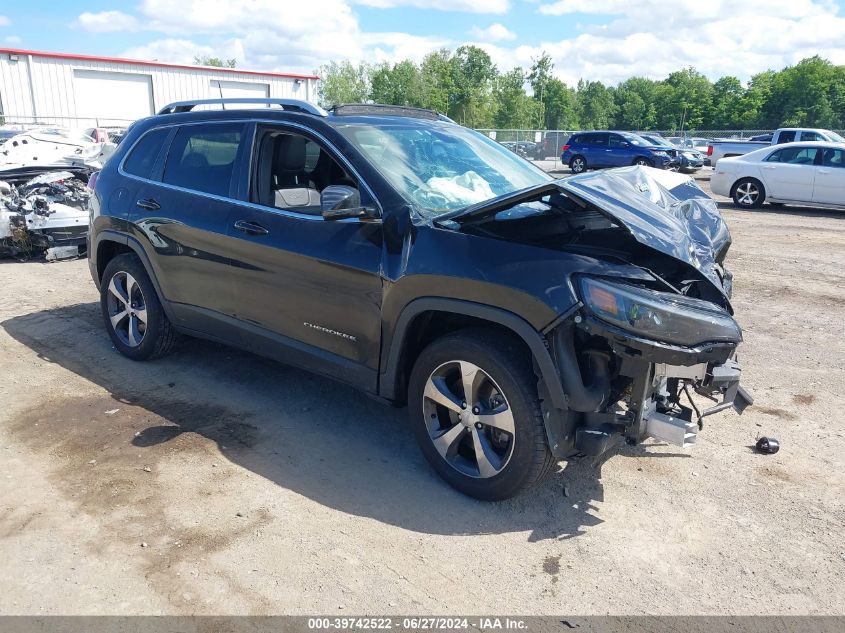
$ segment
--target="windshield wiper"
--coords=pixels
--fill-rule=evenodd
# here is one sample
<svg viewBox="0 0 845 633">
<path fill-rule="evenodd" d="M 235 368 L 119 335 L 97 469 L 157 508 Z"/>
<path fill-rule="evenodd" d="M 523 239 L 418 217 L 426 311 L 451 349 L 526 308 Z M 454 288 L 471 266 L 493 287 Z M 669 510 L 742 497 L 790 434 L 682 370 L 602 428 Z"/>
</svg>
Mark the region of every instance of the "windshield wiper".
<svg viewBox="0 0 845 633">
<path fill-rule="evenodd" d="M 459 222 L 483 218 L 523 203 L 535 201 L 547 195 L 560 191 L 559 181 L 550 181 L 502 195 L 497 197 L 437 216 L 433 221 L 437 223 L 454 221 Z"/>
</svg>

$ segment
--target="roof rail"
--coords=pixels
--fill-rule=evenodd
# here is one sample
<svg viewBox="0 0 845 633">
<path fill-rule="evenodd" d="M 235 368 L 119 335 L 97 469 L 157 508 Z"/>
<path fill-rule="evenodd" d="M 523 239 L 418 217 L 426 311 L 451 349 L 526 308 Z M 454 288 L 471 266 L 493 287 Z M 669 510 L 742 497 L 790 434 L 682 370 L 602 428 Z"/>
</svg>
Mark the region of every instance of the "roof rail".
<svg viewBox="0 0 845 633">
<path fill-rule="evenodd" d="M 450 121 L 452 120 L 434 110 L 408 106 L 401 106 L 382 104 L 339 104 L 332 107 L 330 111 L 336 116 L 372 115 L 391 116 L 403 116 L 437 120 L 443 120 Z"/>
<path fill-rule="evenodd" d="M 279 105 L 285 110 L 305 113 L 323 117 L 329 115 L 324 109 L 307 101 L 295 99 L 262 98 L 243 97 L 245 98 L 220 98 L 175 102 L 167 105 L 159 110 L 158 115 L 190 112 L 194 107 L 202 105 L 222 105 L 224 110 L 227 104 L 254 104 Z"/>
</svg>

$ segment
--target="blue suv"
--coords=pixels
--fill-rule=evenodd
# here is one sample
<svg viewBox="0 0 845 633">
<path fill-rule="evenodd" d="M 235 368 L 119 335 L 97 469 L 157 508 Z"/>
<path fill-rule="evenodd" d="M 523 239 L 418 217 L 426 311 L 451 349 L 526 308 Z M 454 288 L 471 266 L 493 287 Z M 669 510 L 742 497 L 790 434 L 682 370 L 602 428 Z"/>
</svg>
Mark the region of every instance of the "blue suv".
<svg viewBox="0 0 845 633">
<path fill-rule="evenodd" d="M 588 169 L 596 168 L 640 165 L 668 169 L 676 159 L 670 156 L 665 148 L 659 147 L 634 134 L 626 132 L 603 131 L 574 133 L 563 147 L 561 158 L 562 162 L 568 165 L 573 173 L 581 173 Z"/>
</svg>

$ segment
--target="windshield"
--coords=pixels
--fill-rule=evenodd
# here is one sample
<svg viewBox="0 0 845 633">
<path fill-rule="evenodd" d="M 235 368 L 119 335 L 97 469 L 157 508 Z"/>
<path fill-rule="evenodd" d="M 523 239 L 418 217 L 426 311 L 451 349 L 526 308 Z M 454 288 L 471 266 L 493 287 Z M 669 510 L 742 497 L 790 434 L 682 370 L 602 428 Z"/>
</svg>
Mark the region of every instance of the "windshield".
<svg viewBox="0 0 845 633">
<path fill-rule="evenodd" d="M 435 216 L 553 180 L 549 175 L 494 141 L 475 131 L 448 122 L 413 120 L 404 120 L 385 124 L 356 124 L 338 125 L 337 128 L 406 199 L 414 203 L 424 215 Z"/>
<path fill-rule="evenodd" d="M 831 131 L 832 132 L 828 132 L 828 136 L 829 136 L 831 141 L 836 142 L 845 142 L 845 138 L 842 137 L 842 136 L 835 132 Z"/>
<path fill-rule="evenodd" d="M 650 146 L 654 144 L 652 142 L 640 136 L 633 134 L 627 133 L 622 135 L 627 141 L 633 145 L 638 146 Z"/>
<path fill-rule="evenodd" d="M 652 136 L 642 136 L 642 138 L 649 142 L 653 145 L 657 146 L 668 147 L 674 148 L 674 145 L 670 142 L 662 137 Z"/>
</svg>

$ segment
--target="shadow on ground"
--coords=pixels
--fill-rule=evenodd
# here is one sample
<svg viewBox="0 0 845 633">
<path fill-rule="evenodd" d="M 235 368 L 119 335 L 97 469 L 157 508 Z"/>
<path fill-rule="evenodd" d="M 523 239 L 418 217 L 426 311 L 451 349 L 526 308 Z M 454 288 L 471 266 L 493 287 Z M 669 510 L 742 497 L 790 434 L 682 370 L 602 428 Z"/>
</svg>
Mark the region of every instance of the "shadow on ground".
<svg viewBox="0 0 845 633">
<path fill-rule="evenodd" d="M 36 435 L 25 417 L 18 416 L 12 427 L 32 449 L 55 453 L 59 442 L 63 453 L 97 444 L 104 424 L 114 427 L 119 416 L 104 419 L 103 412 L 123 405 L 126 420 L 108 440 L 112 451 L 137 456 L 138 450 L 149 451 L 145 459 L 173 460 L 175 451 L 190 449 L 191 434 L 213 441 L 225 459 L 283 487 L 335 510 L 376 520 L 416 532 L 459 535 L 527 531 L 531 541 L 575 537 L 601 522 L 596 503 L 605 500 L 599 468 L 587 462 L 569 463 L 538 488 L 515 499 L 495 504 L 478 502 L 458 494 L 442 482 L 423 459 L 407 426 L 407 410 L 390 408 L 336 382 L 226 347 L 186 338 L 173 355 L 158 361 L 137 364 L 116 353 L 102 327 L 98 303 L 84 303 L 14 317 L 1 323 L 8 334 L 36 352 L 40 358 L 60 366 L 106 389 L 111 395 L 91 404 L 63 396 L 41 404 L 33 414 L 40 424 Z M 676 454 L 646 452 L 643 448 L 619 447 L 611 459 L 648 455 L 662 458 Z"/>
<path fill-rule="evenodd" d="M 717 205 L 720 210 L 727 210 L 752 214 L 770 214 L 788 216 L 814 218 L 828 218 L 838 220 L 845 220 L 845 210 L 828 209 L 806 206 L 787 205 L 775 207 L 770 204 L 764 204 L 761 208 L 755 209 L 743 209 L 734 204 L 732 201 L 718 200 Z"/>
</svg>

